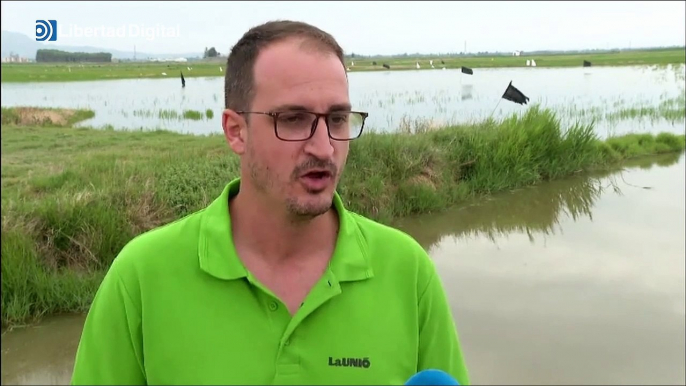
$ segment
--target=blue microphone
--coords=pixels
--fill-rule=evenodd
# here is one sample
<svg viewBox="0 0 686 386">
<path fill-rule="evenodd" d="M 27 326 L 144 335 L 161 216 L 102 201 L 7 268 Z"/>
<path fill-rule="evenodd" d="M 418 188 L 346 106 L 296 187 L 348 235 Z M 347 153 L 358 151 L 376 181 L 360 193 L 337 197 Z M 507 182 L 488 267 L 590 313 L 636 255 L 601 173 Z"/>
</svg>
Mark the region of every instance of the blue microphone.
<svg viewBox="0 0 686 386">
<path fill-rule="evenodd" d="M 408 379 L 405 385 L 432 385 L 436 386 L 443 385 L 459 385 L 459 382 L 447 373 L 441 370 L 431 369 L 425 370 L 419 372 Z"/>
</svg>

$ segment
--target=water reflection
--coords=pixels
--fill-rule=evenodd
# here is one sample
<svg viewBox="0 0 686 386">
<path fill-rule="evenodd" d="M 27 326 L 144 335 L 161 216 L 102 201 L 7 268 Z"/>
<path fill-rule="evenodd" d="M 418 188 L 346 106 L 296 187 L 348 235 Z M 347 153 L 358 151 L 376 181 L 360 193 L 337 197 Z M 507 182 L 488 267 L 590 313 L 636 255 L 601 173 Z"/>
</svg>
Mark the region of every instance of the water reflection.
<svg viewBox="0 0 686 386">
<path fill-rule="evenodd" d="M 401 226 L 427 247 L 445 285 L 460 333 L 473 381 L 478 384 L 683 384 L 686 380 L 685 351 L 686 336 L 685 193 L 686 173 L 683 154 L 633 161 L 622 173 L 586 175 L 494 196 L 488 201 L 471 203 L 442 214 L 408 220 Z"/>
<path fill-rule="evenodd" d="M 570 218 L 576 221 L 583 217 L 593 221 L 592 208 L 604 193 L 622 194 L 622 189 L 635 188 L 632 183 L 623 180 L 623 175 L 616 170 L 612 170 L 575 176 L 570 178 L 518 189 L 510 192 L 496 194 L 488 198 L 475 199 L 438 214 L 424 215 L 397 221 L 396 225 L 413 235 L 428 250 L 444 237 L 467 238 L 485 237 L 495 243 L 499 237 L 506 236 L 511 233 L 525 233 L 532 243 L 539 237 L 563 232 L 560 226 L 561 220 Z M 626 169 L 637 168 L 648 170 L 657 167 L 664 167 L 676 164 L 682 155 L 677 153 L 629 161 L 625 165 Z"/>
<path fill-rule="evenodd" d="M 473 95 L 473 85 L 469 84 L 465 84 L 467 85 L 462 85 L 461 94 L 461 100 L 463 101 L 467 100 L 472 99 Z"/>
</svg>

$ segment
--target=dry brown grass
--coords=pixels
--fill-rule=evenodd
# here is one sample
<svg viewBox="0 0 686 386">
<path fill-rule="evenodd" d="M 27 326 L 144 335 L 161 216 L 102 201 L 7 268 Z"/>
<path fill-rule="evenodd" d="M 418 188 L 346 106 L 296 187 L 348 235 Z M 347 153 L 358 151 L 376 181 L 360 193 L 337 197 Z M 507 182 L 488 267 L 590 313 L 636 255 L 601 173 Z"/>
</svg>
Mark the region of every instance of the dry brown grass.
<svg viewBox="0 0 686 386">
<path fill-rule="evenodd" d="M 41 107 L 21 106 L 23 107 L 6 108 L 2 108 L 2 125 L 8 125 L 30 127 L 43 127 L 47 126 L 62 127 L 68 127 L 79 121 L 94 117 L 93 111 L 74 109 L 40 108 Z"/>
<path fill-rule="evenodd" d="M 60 126 L 66 125 L 76 113 L 76 110 L 71 109 L 49 110 L 30 107 L 20 107 L 15 110 L 17 114 L 18 120 L 17 124 L 23 126 L 31 126 L 49 124 L 54 124 Z"/>
</svg>

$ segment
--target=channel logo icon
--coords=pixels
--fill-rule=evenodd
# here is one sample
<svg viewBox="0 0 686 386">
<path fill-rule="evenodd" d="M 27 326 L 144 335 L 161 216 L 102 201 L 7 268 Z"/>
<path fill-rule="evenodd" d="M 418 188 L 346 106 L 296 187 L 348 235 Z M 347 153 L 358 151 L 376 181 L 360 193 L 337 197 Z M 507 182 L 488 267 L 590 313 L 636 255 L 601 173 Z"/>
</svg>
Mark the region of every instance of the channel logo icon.
<svg viewBox="0 0 686 386">
<path fill-rule="evenodd" d="M 57 41 L 57 24 L 56 20 L 36 20 L 36 41 Z"/>
</svg>

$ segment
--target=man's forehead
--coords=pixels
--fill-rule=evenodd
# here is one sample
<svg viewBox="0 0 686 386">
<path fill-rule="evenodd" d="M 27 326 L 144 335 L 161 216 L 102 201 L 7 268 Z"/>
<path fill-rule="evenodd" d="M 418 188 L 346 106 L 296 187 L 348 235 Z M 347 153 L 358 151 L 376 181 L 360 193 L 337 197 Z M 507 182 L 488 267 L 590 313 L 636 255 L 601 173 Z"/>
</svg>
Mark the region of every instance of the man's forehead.
<svg viewBox="0 0 686 386">
<path fill-rule="evenodd" d="M 254 67 L 255 81 L 273 80 L 294 81 L 325 77 L 333 79 L 342 77 L 346 78 L 344 66 L 335 54 L 319 45 L 318 49 L 314 49 L 312 45 L 304 45 L 301 40 L 289 39 L 284 41 L 276 42 L 261 50 Z"/>
<path fill-rule="evenodd" d="M 293 93 L 305 95 L 309 92 L 316 92 L 318 97 L 330 99 L 329 103 L 348 103 L 348 88 L 347 77 L 343 65 L 334 53 L 325 51 L 321 47 L 315 51 L 311 46 L 303 47 L 299 41 L 293 40 L 275 43 L 265 48 L 259 55 L 255 64 L 254 72 L 255 90 L 258 98 L 281 99 L 286 96 Z M 290 103 L 295 102 L 290 100 L 284 100 L 277 103 Z"/>
</svg>

